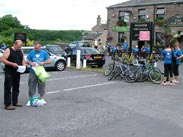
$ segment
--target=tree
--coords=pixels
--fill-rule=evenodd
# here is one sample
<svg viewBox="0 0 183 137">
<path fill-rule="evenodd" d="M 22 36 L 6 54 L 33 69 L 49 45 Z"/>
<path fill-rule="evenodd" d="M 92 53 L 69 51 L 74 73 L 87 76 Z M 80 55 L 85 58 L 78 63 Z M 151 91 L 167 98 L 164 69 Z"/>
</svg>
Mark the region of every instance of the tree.
<svg viewBox="0 0 183 137">
<path fill-rule="evenodd" d="M 20 24 L 20 22 L 17 18 L 12 16 L 13 15 L 6 15 L 1 18 L 0 19 L 0 32 L 1 32 L 11 29 L 19 28 L 23 28 L 24 26 Z"/>
</svg>

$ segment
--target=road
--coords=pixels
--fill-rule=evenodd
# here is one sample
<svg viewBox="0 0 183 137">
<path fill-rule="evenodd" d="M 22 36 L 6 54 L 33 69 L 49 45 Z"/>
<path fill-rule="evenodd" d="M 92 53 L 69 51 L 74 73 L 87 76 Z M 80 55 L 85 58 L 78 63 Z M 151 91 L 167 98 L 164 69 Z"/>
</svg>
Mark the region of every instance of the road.
<svg viewBox="0 0 183 137">
<path fill-rule="evenodd" d="M 145 82 L 127 83 L 120 79 L 109 81 L 107 79 L 103 74 L 78 70 L 75 70 L 67 68 L 64 72 L 54 71 L 48 71 L 52 75 L 47 82 L 46 91 L 46 100 L 48 103 L 43 107 L 26 107 L 25 105 L 28 99 L 28 87 L 27 83 L 28 79 L 28 74 L 22 74 L 19 101 L 24 104 L 23 108 L 18 108 L 14 111 L 8 111 L 4 109 L 3 100 L 3 87 L 4 77 L 3 72 L 0 72 L 0 84 L 1 88 L 0 97 L 0 105 L 1 103 L 0 112 L 1 116 L 0 123 L 0 137 L 11 137 L 15 136 L 20 137 L 182 137 L 183 133 L 183 106 L 182 108 L 183 100 L 183 93 L 182 88 L 183 84 L 182 80 L 179 85 L 173 86 L 164 86 L 153 84 L 150 82 Z M 162 62 L 157 65 L 162 68 Z M 183 67 L 181 63 L 180 69 L 181 71 Z M 181 81 L 183 76 L 181 72 Z"/>
</svg>

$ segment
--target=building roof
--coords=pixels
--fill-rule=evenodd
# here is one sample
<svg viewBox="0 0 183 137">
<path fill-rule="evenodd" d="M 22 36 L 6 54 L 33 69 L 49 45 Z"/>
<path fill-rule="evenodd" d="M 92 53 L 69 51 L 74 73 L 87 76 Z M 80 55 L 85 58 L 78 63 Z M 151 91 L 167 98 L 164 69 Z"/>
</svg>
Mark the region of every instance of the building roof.
<svg viewBox="0 0 183 137">
<path fill-rule="evenodd" d="M 99 25 L 95 25 L 92 29 L 92 30 L 96 27 L 100 27 L 101 29 L 106 30 L 107 28 L 107 24 L 101 24 Z M 100 29 L 96 32 L 101 31 Z"/>
<path fill-rule="evenodd" d="M 106 8 L 108 9 L 112 8 L 125 7 L 133 7 L 137 6 L 152 5 L 156 5 L 165 4 L 169 4 L 174 3 L 172 4 L 179 3 L 183 3 L 183 0 L 130 0 L 125 2 L 124 2 L 109 6 L 109 7 Z"/>
<path fill-rule="evenodd" d="M 94 40 L 95 39 L 103 33 L 97 32 L 92 32 L 90 33 L 86 34 L 88 35 L 83 36 L 83 40 Z"/>
</svg>

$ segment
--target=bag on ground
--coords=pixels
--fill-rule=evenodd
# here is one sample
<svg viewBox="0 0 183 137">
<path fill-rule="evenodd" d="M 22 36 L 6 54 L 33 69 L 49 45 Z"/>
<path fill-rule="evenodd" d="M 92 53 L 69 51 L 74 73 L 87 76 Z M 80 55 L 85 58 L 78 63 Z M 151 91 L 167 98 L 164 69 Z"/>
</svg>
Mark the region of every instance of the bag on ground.
<svg viewBox="0 0 183 137">
<path fill-rule="evenodd" d="M 44 105 L 40 99 L 40 97 L 39 96 L 35 96 L 35 97 L 30 98 L 30 102 L 31 106 L 38 107 L 44 106 Z"/>
</svg>

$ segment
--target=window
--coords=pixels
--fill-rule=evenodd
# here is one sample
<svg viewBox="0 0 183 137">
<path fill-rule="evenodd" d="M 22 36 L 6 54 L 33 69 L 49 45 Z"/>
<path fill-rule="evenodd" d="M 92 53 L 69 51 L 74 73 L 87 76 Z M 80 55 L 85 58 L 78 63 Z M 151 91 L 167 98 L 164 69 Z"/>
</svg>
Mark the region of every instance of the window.
<svg viewBox="0 0 183 137">
<path fill-rule="evenodd" d="M 141 19 L 146 20 L 146 10 L 144 9 L 139 9 L 138 14 L 138 19 Z"/>
<path fill-rule="evenodd" d="M 125 22 L 129 22 L 129 17 L 130 13 L 126 11 L 120 11 L 119 14 L 119 19 Z"/>
<path fill-rule="evenodd" d="M 125 38 L 124 32 L 119 32 L 118 35 L 118 42 L 123 43 Z"/>
<path fill-rule="evenodd" d="M 159 18 L 164 19 L 165 15 L 165 9 L 163 8 L 157 8 L 156 14 L 156 18 Z"/>
<path fill-rule="evenodd" d="M 156 43 L 158 46 L 162 46 L 164 41 L 164 37 L 163 37 L 161 32 L 156 32 Z"/>
</svg>

